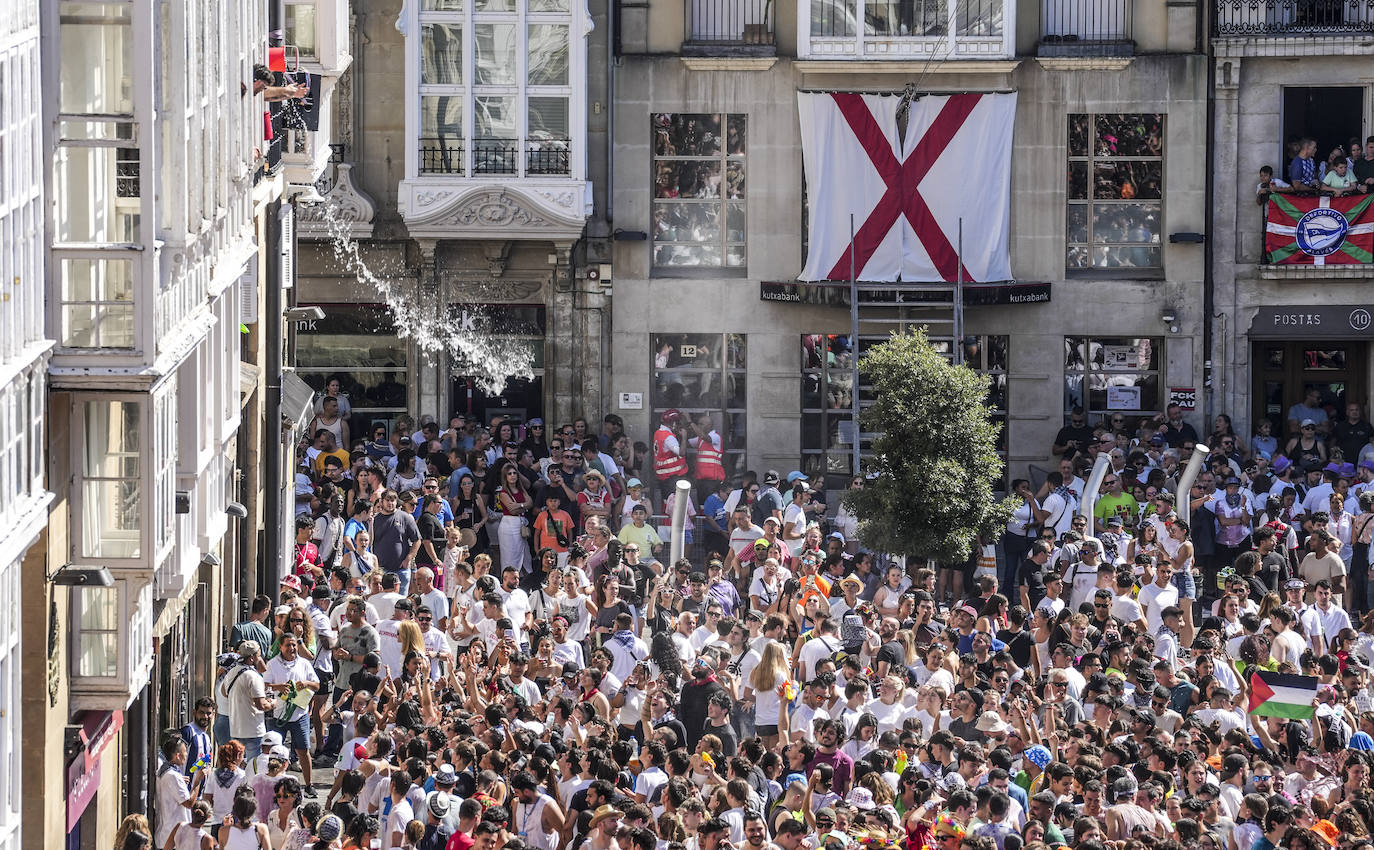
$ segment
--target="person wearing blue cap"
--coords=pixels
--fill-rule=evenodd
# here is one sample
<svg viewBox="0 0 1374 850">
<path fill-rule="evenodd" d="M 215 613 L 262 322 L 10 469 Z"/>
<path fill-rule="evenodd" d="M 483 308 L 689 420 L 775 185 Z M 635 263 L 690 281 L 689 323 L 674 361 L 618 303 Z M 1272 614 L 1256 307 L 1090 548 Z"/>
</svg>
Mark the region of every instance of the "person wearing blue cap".
<svg viewBox="0 0 1374 850">
<path fill-rule="evenodd" d="M 1026 749 L 1022 754 L 1022 771 L 1017 774 L 1014 781 L 1031 795 L 1043 787 L 1043 777 L 1045 768 L 1049 765 L 1052 759 L 1051 753 L 1045 746 L 1037 744 Z"/>
</svg>

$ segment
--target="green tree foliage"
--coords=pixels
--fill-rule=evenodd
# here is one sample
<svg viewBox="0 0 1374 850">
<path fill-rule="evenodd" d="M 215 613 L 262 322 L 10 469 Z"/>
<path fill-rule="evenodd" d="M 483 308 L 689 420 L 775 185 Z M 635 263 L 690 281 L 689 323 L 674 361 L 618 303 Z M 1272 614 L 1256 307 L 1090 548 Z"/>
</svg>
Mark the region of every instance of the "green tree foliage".
<svg viewBox="0 0 1374 850">
<path fill-rule="evenodd" d="M 928 341 L 923 330 L 898 335 L 868 351 L 859 367 L 873 387 L 874 403 L 860 416 L 863 432 L 877 434 L 868 471 L 877 474 L 860 489 L 846 491 L 845 504 L 860 519 L 859 535 L 863 544 L 872 550 L 954 563 L 966 561 L 977 534 L 995 535 L 1006 524 L 1015 502 L 997 499 L 993 486 L 1003 478 L 1003 463 L 996 453 L 997 425 L 992 422 L 987 402 L 989 379 L 966 367 L 950 364 Z"/>
</svg>

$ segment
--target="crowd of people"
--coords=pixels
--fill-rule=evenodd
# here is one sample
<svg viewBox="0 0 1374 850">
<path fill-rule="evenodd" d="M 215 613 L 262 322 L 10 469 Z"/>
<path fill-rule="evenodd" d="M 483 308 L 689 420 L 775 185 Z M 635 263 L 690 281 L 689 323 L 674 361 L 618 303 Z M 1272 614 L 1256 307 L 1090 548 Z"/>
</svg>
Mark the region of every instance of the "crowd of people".
<svg viewBox="0 0 1374 850">
<path fill-rule="evenodd" d="M 468 450 L 463 430 L 319 436 L 305 452 L 296 569 L 236 627 L 213 684 L 186 727 L 164 739 L 154 824 L 131 823 L 127 836 L 149 835 L 158 848 L 403 848 L 459 850 L 851 850 L 1182 850 L 1371 850 L 1374 617 L 1362 618 L 1374 508 L 1374 462 L 1357 460 L 1374 432 L 1355 405 L 1339 421 L 1311 397 L 1297 407 L 1287 443 L 1265 432 L 1243 441 L 1222 416 L 1204 442 L 1178 409 L 1136 422 L 1114 415 L 1095 425 L 1076 409 L 1054 441 L 1060 463 L 1041 486 L 1015 482 L 1022 502 L 1001 541 L 981 541 L 966 564 L 929 566 L 868 552 L 857 541 L 858 520 L 842 504 L 830 509 L 803 472 L 718 475 L 712 432 L 669 410 L 643 451 L 644 482 L 610 456 L 618 424 L 579 441 L 578 426 L 558 427 L 545 445 L 539 427 L 478 429 Z M 678 477 L 693 481 L 709 530 L 698 558 L 672 559 L 670 539 L 648 522 Z M 1309 719 L 1250 712 L 1255 670 L 1311 676 L 1320 683 Z M 1093 511 L 1080 515 L 1088 471 L 1100 454 L 1111 460 Z M 1199 444 L 1212 448 L 1195 486 L 1178 495 L 1178 477 Z M 401 440 L 422 444 L 435 469 L 415 470 Z M 489 451 L 487 480 L 476 486 L 471 453 Z M 476 523 L 497 514 L 496 532 L 479 542 Z M 339 402 L 324 402 L 320 422 L 328 430 Z M 455 447 L 467 472 L 441 464 Z M 333 768 L 333 782 L 314 782 L 319 766 Z"/>
</svg>

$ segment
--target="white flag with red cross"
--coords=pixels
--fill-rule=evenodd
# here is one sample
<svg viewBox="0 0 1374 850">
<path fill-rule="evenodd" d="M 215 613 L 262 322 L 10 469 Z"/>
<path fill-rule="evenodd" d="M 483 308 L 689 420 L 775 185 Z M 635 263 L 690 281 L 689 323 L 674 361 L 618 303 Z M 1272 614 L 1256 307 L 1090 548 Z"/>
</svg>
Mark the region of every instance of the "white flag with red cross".
<svg viewBox="0 0 1374 850">
<path fill-rule="evenodd" d="M 898 138 L 899 97 L 851 93 L 799 93 L 799 110 L 809 209 L 808 256 L 800 280 L 848 280 L 851 271 L 850 218 L 853 214 L 853 268 L 856 279 L 865 281 L 954 282 L 959 276 L 958 223 L 963 219 L 963 281 L 972 282 L 1009 280 L 1010 158 L 1016 94 L 977 93 L 920 97 L 911 103 L 904 137 Z"/>
</svg>

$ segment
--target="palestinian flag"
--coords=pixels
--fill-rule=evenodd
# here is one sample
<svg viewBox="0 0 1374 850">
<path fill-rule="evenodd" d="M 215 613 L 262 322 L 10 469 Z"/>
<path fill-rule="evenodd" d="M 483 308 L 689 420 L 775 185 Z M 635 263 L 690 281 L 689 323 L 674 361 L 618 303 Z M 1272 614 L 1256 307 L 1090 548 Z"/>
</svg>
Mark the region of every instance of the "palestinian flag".
<svg viewBox="0 0 1374 850">
<path fill-rule="evenodd" d="M 1251 692 L 1247 711 L 1258 716 L 1269 716 L 1293 719 L 1311 719 L 1314 715 L 1314 700 L 1318 687 L 1318 677 L 1293 675 L 1256 670 L 1250 678 Z"/>
<path fill-rule="evenodd" d="M 1272 264 L 1364 264 L 1374 262 L 1374 213 L 1369 212 L 1374 194 L 1340 196 L 1305 196 L 1275 193 L 1270 195 L 1267 210 L 1265 246 L 1266 253 L 1265 262 Z"/>
</svg>

